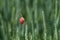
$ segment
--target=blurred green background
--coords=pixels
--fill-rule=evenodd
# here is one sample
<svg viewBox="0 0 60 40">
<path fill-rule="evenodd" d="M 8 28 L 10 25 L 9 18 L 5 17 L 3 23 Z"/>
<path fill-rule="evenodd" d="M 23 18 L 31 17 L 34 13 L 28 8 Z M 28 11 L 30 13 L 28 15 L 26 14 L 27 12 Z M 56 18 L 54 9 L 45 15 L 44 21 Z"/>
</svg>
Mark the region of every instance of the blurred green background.
<svg viewBox="0 0 60 40">
<path fill-rule="evenodd" d="M 0 0 L 0 40 L 60 40 L 60 0 Z M 20 24 L 19 20 L 21 16 L 24 17 L 25 21 L 23 25 Z"/>
</svg>

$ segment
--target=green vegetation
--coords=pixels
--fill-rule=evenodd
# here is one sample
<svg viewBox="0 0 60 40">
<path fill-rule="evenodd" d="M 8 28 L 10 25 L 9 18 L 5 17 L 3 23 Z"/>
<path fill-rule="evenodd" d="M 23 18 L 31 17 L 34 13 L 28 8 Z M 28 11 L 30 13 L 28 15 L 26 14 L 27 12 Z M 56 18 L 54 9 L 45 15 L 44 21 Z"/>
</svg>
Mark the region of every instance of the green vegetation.
<svg viewBox="0 0 60 40">
<path fill-rule="evenodd" d="M 60 0 L 0 0 L 0 40 L 60 40 Z M 22 15 L 25 19 L 25 21 L 23 25 L 20 24 L 19 20 Z"/>
</svg>

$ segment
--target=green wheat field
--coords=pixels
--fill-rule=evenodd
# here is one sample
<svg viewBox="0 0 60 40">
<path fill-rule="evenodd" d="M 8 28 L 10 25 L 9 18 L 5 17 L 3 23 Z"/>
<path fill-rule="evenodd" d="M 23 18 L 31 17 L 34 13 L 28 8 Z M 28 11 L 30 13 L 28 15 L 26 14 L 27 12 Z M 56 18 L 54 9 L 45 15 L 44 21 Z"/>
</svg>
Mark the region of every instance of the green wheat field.
<svg viewBox="0 0 60 40">
<path fill-rule="evenodd" d="M 60 40 L 60 0 L 0 0 L 0 40 Z M 25 20 L 23 25 L 21 25 L 19 19 L 21 18 L 19 17 L 24 17 Z"/>
</svg>

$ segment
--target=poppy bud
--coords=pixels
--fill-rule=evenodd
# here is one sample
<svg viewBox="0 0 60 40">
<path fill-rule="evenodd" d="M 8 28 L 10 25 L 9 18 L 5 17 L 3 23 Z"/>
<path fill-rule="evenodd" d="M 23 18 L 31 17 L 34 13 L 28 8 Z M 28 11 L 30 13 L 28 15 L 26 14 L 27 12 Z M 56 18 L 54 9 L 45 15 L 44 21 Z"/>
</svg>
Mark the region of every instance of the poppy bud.
<svg viewBox="0 0 60 40">
<path fill-rule="evenodd" d="M 19 20 L 22 25 L 24 22 L 24 18 L 22 17 L 21 16 L 20 20 Z"/>
</svg>

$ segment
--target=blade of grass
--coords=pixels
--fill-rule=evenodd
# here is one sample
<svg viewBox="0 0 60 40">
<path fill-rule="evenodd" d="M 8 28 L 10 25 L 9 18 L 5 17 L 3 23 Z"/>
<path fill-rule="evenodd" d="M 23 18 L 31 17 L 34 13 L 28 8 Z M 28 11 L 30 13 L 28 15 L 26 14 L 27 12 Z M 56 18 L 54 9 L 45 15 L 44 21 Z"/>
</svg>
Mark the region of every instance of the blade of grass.
<svg viewBox="0 0 60 40">
<path fill-rule="evenodd" d="M 44 30 L 43 35 L 44 33 L 43 39 L 46 40 L 47 35 L 46 32 L 47 28 L 46 30 L 46 25 L 45 18 L 44 11 L 42 9 L 42 13 L 43 23 Z"/>
<path fill-rule="evenodd" d="M 36 40 L 38 40 L 38 29 L 39 31 L 38 27 L 39 29 L 38 24 L 38 19 L 37 15 L 38 17 L 37 13 L 38 15 L 37 10 L 38 12 L 37 7 L 37 2 L 38 4 L 37 0 L 34 0 L 33 4 L 34 16 L 34 22 L 36 25 L 36 30 L 37 28 L 35 35 L 37 35 L 36 38 Z M 35 40 L 35 36 L 34 39 Z"/>
<path fill-rule="evenodd" d="M 26 23 L 25 28 L 25 40 L 28 40 L 28 25 Z"/>
<path fill-rule="evenodd" d="M 32 13 L 29 7 L 29 0 L 25 0 L 26 5 L 26 9 L 28 17 L 27 18 L 27 22 L 30 22 L 32 26 L 32 38 L 33 38 L 35 37 L 33 37 L 34 33 L 33 22 L 32 24 L 33 20 L 32 22 Z M 32 40 L 34 39 L 32 39 L 30 39 Z M 30 26 L 29 25 L 29 27 L 30 27 Z"/>
<path fill-rule="evenodd" d="M 54 34 L 54 40 L 58 40 L 57 28 L 58 23 L 59 21 L 59 17 L 57 17 L 57 0 L 55 0 L 55 16 L 54 27 L 55 27 Z"/>
</svg>

